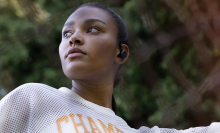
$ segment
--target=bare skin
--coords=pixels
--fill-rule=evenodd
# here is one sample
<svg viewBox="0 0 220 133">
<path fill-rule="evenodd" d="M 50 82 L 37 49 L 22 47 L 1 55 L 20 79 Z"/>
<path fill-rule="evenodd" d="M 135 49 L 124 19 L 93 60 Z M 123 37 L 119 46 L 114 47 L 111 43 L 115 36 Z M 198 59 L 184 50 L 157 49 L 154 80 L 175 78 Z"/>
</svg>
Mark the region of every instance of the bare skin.
<svg viewBox="0 0 220 133">
<path fill-rule="evenodd" d="M 102 9 L 91 7 L 86 6 L 79 9 L 74 12 L 67 20 L 63 28 L 62 33 L 62 40 L 59 48 L 59 52 L 61 60 L 63 70 L 65 75 L 72 80 L 72 90 L 83 98 L 89 101 L 104 107 L 111 108 L 112 96 L 113 90 L 114 78 L 121 64 L 125 62 L 128 56 L 123 59 L 116 57 L 120 52 L 117 42 L 117 28 L 114 21 L 108 13 Z M 123 44 L 122 47 L 129 55 L 129 50 L 127 45 Z M 72 53 L 70 52 L 72 49 Z"/>
</svg>

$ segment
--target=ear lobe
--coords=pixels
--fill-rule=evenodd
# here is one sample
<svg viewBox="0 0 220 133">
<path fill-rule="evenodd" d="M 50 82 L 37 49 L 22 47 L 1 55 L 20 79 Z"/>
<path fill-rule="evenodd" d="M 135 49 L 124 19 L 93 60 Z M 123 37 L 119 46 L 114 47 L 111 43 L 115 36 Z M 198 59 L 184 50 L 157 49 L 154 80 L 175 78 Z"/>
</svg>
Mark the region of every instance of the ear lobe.
<svg viewBox="0 0 220 133">
<path fill-rule="evenodd" d="M 115 57 L 115 59 L 116 63 L 121 64 L 123 64 L 127 59 L 129 55 L 129 49 L 127 45 L 125 44 L 119 44 L 121 45 L 119 50 L 118 48 L 116 59 Z"/>
</svg>

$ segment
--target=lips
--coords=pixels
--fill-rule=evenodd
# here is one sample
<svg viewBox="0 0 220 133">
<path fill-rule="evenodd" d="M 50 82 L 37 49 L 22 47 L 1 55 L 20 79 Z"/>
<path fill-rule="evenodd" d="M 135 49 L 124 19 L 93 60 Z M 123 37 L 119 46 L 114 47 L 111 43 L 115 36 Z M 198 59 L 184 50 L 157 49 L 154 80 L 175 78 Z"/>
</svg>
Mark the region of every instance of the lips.
<svg viewBox="0 0 220 133">
<path fill-rule="evenodd" d="M 85 55 L 85 54 L 81 49 L 77 48 L 72 48 L 70 49 L 69 50 L 67 56 L 68 57 L 72 56 L 73 57 L 74 56 Z"/>
</svg>

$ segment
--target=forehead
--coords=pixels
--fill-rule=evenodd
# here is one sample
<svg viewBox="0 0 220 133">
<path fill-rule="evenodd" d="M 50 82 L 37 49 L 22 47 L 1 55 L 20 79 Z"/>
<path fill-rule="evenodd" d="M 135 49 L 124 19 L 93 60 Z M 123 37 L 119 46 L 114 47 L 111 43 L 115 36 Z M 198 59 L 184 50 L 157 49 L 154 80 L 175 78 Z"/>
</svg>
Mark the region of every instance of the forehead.
<svg viewBox="0 0 220 133">
<path fill-rule="evenodd" d="M 113 18 L 112 18 L 108 12 L 102 9 L 94 7 L 84 6 L 86 7 L 82 7 L 78 9 L 73 13 L 70 16 L 67 20 L 66 22 L 71 21 L 77 22 L 78 21 L 83 21 L 87 19 L 97 19 L 102 21 L 106 23 L 106 25 L 110 26 L 115 25 L 114 22 Z"/>
</svg>

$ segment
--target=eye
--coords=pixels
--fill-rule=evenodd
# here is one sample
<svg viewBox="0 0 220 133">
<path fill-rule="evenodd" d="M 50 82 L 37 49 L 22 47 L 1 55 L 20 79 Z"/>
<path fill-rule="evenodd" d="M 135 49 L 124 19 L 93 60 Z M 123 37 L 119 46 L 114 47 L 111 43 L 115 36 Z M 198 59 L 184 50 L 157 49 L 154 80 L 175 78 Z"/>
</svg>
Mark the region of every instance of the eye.
<svg viewBox="0 0 220 133">
<path fill-rule="evenodd" d="M 90 27 L 87 32 L 87 33 L 91 32 L 92 33 L 97 33 L 101 30 L 97 27 Z"/>
<path fill-rule="evenodd" d="M 72 33 L 69 31 L 64 31 L 63 35 L 64 37 L 68 37 L 71 36 Z"/>
</svg>

